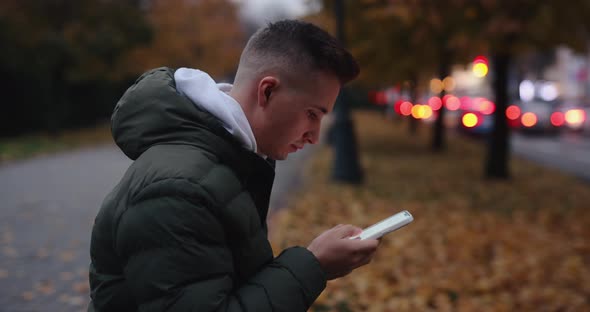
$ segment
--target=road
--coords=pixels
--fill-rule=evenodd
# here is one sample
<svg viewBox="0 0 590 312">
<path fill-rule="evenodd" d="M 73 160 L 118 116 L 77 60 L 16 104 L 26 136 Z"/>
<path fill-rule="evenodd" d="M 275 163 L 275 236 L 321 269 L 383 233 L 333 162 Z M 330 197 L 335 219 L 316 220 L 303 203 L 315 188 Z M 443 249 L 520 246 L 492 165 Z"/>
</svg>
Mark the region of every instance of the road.
<svg viewBox="0 0 590 312">
<path fill-rule="evenodd" d="M 584 180 L 590 182 L 590 137 L 581 136 L 574 133 L 564 133 L 559 136 L 534 136 L 517 134 L 513 134 L 511 140 L 511 147 L 514 154 L 520 156 L 548 167 L 555 168 Z"/>
<path fill-rule="evenodd" d="M 88 280 L 89 246 L 91 226 L 103 198 L 117 182 L 131 162 L 112 144 L 54 155 L 41 157 L 0 167 L 0 312 L 30 312 L 34 311 L 55 312 L 86 311 L 88 300 Z M 271 211 L 281 208 L 300 182 L 300 169 L 315 147 L 311 146 L 290 156 L 288 160 L 277 163 L 277 174 L 271 200 Z"/>
</svg>

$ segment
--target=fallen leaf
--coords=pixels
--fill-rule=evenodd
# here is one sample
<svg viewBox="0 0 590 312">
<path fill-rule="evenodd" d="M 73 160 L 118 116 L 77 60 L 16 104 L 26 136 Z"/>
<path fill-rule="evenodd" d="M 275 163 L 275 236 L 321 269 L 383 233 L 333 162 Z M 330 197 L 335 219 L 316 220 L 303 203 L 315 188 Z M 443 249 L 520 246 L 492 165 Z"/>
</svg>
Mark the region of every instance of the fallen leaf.
<svg viewBox="0 0 590 312">
<path fill-rule="evenodd" d="M 5 244 L 9 244 L 13 242 L 13 237 L 14 239 L 13 233 L 9 230 L 7 230 L 3 232 L 1 237 L 0 239 L 0 243 Z"/>
<path fill-rule="evenodd" d="M 84 282 L 79 282 L 74 284 L 72 288 L 73 288 L 73 290 L 79 293 L 87 293 L 90 291 L 89 282 L 87 281 L 82 281 Z"/>
<path fill-rule="evenodd" d="M 85 302 L 85 297 L 79 296 L 69 296 L 65 302 L 71 305 L 76 306 L 83 305 Z"/>
<path fill-rule="evenodd" d="M 49 253 L 47 249 L 43 247 L 41 248 L 39 248 L 36 253 L 36 257 L 39 259 L 46 259 L 49 255 Z"/>
<path fill-rule="evenodd" d="M 16 249 L 12 247 L 8 246 L 5 246 L 3 249 L 3 254 L 8 257 L 13 257 L 13 258 L 18 256 L 18 253 Z"/>
<path fill-rule="evenodd" d="M 70 262 L 74 260 L 75 258 L 75 254 L 73 251 L 68 250 L 60 252 L 59 257 L 61 261 L 66 262 Z"/>
<path fill-rule="evenodd" d="M 86 267 L 82 267 L 78 268 L 77 272 L 81 277 L 88 278 L 89 273 L 89 269 Z"/>
<path fill-rule="evenodd" d="M 41 280 L 43 281 L 39 281 L 35 286 L 35 290 L 36 290 L 40 293 L 46 295 L 52 294 L 56 291 L 55 290 L 53 283 L 49 280 Z"/>
<path fill-rule="evenodd" d="M 75 278 L 75 274 L 72 272 L 61 272 L 60 275 L 60 279 L 63 281 L 69 281 L 74 279 Z"/>
<path fill-rule="evenodd" d="M 35 296 L 33 291 L 26 291 L 21 294 L 21 298 L 26 301 L 31 301 Z"/>
</svg>

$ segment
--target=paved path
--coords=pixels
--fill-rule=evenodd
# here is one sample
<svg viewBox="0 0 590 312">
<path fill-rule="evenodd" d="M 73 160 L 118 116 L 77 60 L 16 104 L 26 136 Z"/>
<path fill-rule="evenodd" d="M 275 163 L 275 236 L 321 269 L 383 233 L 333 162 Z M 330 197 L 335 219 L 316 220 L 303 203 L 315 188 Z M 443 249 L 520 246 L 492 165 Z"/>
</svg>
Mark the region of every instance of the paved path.
<svg viewBox="0 0 590 312">
<path fill-rule="evenodd" d="M 55 312 L 85 311 L 88 300 L 88 287 L 89 241 L 92 222 L 104 197 L 123 174 L 131 162 L 115 146 L 108 145 L 56 155 L 41 157 L 0 167 L 0 312 L 30 312 L 34 311 Z M 284 206 L 288 197 L 301 181 L 298 177 L 300 167 L 309 157 L 314 147 L 310 147 L 290 156 L 288 160 L 278 163 L 276 180 L 271 199 L 271 211 Z"/>
</svg>

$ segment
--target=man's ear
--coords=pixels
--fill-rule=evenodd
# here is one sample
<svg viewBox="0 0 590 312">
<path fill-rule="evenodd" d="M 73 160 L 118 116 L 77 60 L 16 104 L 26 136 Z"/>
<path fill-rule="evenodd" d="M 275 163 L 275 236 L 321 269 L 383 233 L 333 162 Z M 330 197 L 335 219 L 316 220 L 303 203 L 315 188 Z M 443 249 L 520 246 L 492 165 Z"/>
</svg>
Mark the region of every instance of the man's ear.
<svg viewBox="0 0 590 312">
<path fill-rule="evenodd" d="M 276 77 L 270 76 L 266 76 L 260 80 L 258 87 L 258 105 L 265 107 L 267 106 L 274 91 L 276 90 L 280 83 Z"/>
</svg>

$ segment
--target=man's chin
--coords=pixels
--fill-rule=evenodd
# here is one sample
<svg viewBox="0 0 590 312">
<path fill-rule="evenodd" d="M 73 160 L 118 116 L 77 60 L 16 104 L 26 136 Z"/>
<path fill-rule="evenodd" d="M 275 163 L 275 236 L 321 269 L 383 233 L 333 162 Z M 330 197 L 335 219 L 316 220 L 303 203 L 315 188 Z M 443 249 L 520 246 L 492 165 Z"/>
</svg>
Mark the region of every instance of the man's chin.
<svg viewBox="0 0 590 312">
<path fill-rule="evenodd" d="M 284 154 L 286 155 L 278 155 L 277 157 L 273 157 L 274 160 L 285 160 L 287 159 L 289 154 Z"/>
</svg>

